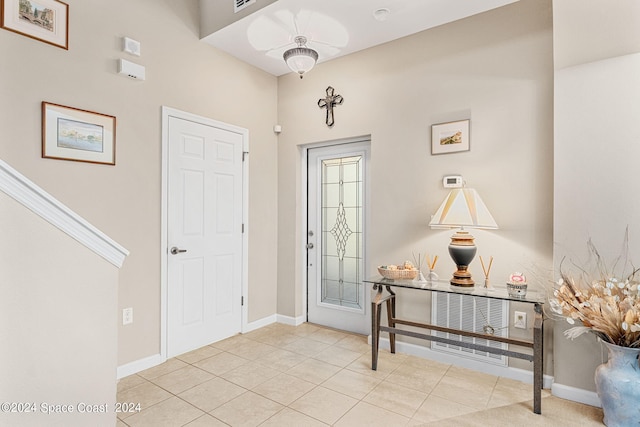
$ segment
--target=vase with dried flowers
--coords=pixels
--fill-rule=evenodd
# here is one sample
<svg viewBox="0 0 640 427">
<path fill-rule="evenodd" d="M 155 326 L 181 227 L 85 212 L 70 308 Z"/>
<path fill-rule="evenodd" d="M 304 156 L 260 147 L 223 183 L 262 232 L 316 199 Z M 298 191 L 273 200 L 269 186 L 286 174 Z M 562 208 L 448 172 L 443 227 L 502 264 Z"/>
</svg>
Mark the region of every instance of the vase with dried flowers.
<svg viewBox="0 0 640 427">
<path fill-rule="evenodd" d="M 628 230 L 625 239 L 625 249 L 622 255 L 616 259 L 611 269 L 607 266 L 591 241 L 587 243 L 595 268 L 578 267 L 578 274 L 571 273 L 561 267 L 559 279 L 549 300 L 551 309 L 554 313 L 565 318 L 568 323 L 574 326 L 565 331 L 566 336 L 573 339 L 587 332 L 595 334 L 604 344 L 608 351 L 608 362 L 597 367 L 595 374 L 596 390 L 601 401 L 604 414 L 604 423 L 609 427 L 637 425 L 640 423 L 640 368 L 638 358 L 640 354 L 640 297 L 639 290 L 640 278 L 639 269 L 633 267 L 627 257 Z"/>
</svg>

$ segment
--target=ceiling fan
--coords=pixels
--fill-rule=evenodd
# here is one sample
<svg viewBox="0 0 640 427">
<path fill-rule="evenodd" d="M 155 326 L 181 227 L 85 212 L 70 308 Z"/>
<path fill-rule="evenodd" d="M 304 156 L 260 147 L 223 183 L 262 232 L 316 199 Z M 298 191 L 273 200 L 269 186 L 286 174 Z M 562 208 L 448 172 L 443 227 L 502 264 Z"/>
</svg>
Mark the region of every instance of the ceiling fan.
<svg viewBox="0 0 640 427">
<path fill-rule="evenodd" d="M 247 30 L 247 38 L 252 47 L 258 51 L 275 60 L 282 61 L 285 52 L 291 55 L 300 48 L 315 51 L 319 61 L 328 59 L 340 53 L 341 49 L 345 47 L 349 40 L 349 35 L 345 27 L 335 19 L 319 12 L 306 9 L 302 9 L 295 11 L 281 9 L 268 14 L 261 15 L 250 24 Z M 301 75 L 308 70 L 293 70 Z M 315 58 L 310 66 L 315 65 Z"/>
</svg>

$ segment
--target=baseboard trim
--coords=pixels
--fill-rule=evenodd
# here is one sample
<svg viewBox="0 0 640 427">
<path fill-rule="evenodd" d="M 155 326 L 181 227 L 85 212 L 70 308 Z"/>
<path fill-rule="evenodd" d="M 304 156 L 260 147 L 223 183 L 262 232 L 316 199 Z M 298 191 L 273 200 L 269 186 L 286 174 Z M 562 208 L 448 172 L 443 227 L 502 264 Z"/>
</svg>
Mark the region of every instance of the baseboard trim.
<svg viewBox="0 0 640 427">
<path fill-rule="evenodd" d="M 294 317 L 286 316 L 277 314 L 277 322 L 280 323 L 293 326 L 298 326 L 304 323 L 305 323 L 305 318 L 304 316 Z"/>
<path fill-rule="evenodd" d="M 601 402 L 596 392 L 590 391 L 556 383 L 552 385 L 551 391 L 553 395 L 561 398 L 585 404 L 592 406 L 601 408 Z"/>
<path fill-rule="evenodd" d="M 165 362 L 167 359 L 160 354 L 156 354 L 151 356 L 141 359 L 122 365 L 117 368 L 117 380 L 135 374 L 142 371 L 153 367 Z"/>
<path fill-rule="evenodd" d="M 274 314 L 258 320 L 245 324 L 242 333 L 244 334 L 274 323 L 276 323 L 278 315 Z"/>
<path fill-rule="evenodd" d="M 489 374 L 532 384 L 533 380 L 532 371 L 505 366 L 492 365 L 492 364 L 457 356 L 453 354 L 434 351 L 429 348 L 407 342 L 396 341 L 396 350 L 399 352 L 412 355 L 442 363 L 451 364 L 465 368 Z M 552 387 L 553 381 L 553 377 L 548 375 L 543 375 L 543 388 L 548 389 Z M 380 348 L 390 349 L 389 338 L 380 338 Z M 371 335 L 367 339 L 371 344 Z"/>
</svg>

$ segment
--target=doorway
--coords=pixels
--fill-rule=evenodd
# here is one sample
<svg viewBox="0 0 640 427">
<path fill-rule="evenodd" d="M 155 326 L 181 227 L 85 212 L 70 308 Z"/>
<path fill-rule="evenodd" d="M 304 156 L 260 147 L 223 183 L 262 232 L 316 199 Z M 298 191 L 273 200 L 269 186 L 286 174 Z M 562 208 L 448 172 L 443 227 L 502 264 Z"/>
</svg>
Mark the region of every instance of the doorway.
<svg viewBox="0 0 640 427">
<path fill-rule="evenodd" d="M 193 350 L 241 332 L 244 318 L 243 296 L 246 292 L 246 237 L 244 233 L 246 197 L 246 173 L 244 159 L 248 142 L 246 130 L 205 118 L 163 107 L 163 180 L 162 295 L 163 351 L 168 358 Z"/>
<path fill-rule="evenodd" d="M 370 330 L 370 296 L 363 283 L 367 269 L 366 254 L 366 241 L 370 139 L 307 149 L 307 300 L 307 321 L 360 334 L 368 334 Z"/>
</svg>

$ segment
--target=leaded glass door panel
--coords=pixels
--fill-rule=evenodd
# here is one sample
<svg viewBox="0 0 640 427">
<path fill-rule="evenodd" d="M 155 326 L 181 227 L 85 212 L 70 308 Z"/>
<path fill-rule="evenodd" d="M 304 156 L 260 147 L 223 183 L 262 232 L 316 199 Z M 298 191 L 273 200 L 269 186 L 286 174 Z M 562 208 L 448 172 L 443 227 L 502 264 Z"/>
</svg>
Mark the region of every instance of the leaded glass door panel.
<svg viewBox="0 0 640 427">
<path fill-rule="evenodd" d="M 365 276 L 365 232 L 368 153 L 368 142 L 353 144 L 345 144 L 308 150 L 308 231 L 307 248 L 308 270 L 308 321 L 360 333 L 369 333 L 368 296 L 363 283 Z"/>
</svg>

